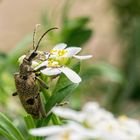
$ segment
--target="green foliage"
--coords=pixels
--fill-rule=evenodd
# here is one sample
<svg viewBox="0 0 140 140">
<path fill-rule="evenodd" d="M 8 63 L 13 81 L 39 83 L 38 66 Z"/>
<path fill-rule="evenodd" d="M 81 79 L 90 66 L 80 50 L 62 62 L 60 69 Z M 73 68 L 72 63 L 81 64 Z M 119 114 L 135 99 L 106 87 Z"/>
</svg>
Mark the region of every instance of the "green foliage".
<svg viewBox="0 0 140 140">
<path fill-rule="evenodd" d="M 31 115 L 28 115 L 24 117 L 25 122 L 28 130 L 34 128 L 36 128 L 36 126 L 34 121 Z M 31 135 L 29 136 L 29 140 L 37 140 L 36 137 L 35 137 Z"/>
<path fill-rule="evenodd" d="M 52 108 L 57 104 L 58 104 L 64 99 L 72 93 L 77 86 L 77 84 L 74 84 L 69 81 L 64 75 L 61 75 L 56 85 L 56 87 L 52 93 L 52 97 L 51 95 L 49 99 L 47 99 L 46 105 L 46 109 L 45 107 L 47 113 L 49 113 Z M 1 113 L 0 116 L 0 134 L 4 136 L 9 140 L 24 140 L 24 138 L 20 131 L 16 128 L 8 118 Z M 45 118 L 40 120 L 34 121 L 30 114 L 24 117 L 25 122 L 28 130 L 32 128 L 40 127 L 46 125 L 47 125 L 51 118 L 53 124 L 58 125 L 56 124 L 61 124 L 61 122 L 58 117 L 53 114 L 51 114 L 47 117 Z M 37 138 L 33 136 L 30 135 L 28 136 L 29 140 L 40 140 L 43 138 L 39 137 Z M 80 68 L 80 63 L 77 63 L 74 67 L 73 69 L 78 72 L 79 72 Z"/>
<path fill-rule="evenodd" d="M 62 124 L 60 119 L 59 118 L 59 117 L 52 113 L 52 118 L 51 118 L 54 125 L 61 125 Z"/>
<path fill-rule="evenodd" d="M 114 105 L 112 108 L 112 100 L 114 103 L 114 100 L 118 94 L 118 90 L 116 93 L 116 88 L 119 86 L 123 86 L 126 82 L 126 80 L 122 72 L 112 65 L 106 62 L 95 62 L 95 63 L 88 65 L 90 66 L 85 67 L 84 68 L 85 64 L 83 64 L 82 70 L 80 74 L 82 78 L 82 82 L 78 87 L 76 91 L 76 94 L 73 95 L 70 101 L 72 107 L 78 109 L 80 109 L 81 106 L 85 101 L 90 100 L 93 98 L 100 98 L 98 97 L 105 99 L 104 104 L 102 100 L 102 103 L 104 106 L 112 111 L 114 111 L 115 110 Z M 103 95 L 102 93 L 103 91 Z"/>
<path fill-rule="evenodd" d="M 126 77 L 126 81 L 122 88 L 122 86 L 120 86 L 118 87 L 118 91 L 120 94 L 119 93 L 117 98 L 117 96 L 114 96 L 115 106 L 113 103 L 113 106 L 118 107 L 119 112 L 122 108 L 122 106 L 127 106 L 128 99 L 129 100 L 131 100 L 134 104 L 134 101 L 138 100 L 139 101 L 140 100 L 139 91 L 140 93 L 139 68 L 138 66 L 140 62 L 140 43 L 139 39 L 140 33 L 140 1 L 138 0 L 112 0 L 112 3 L 118 17 L 119 25 L 117 31 L 118 29 L 118 36 L 122 42 L 122 46 L 124 45 L 125 47 L 123 53 L 123 58 L 125 58 L 122 62 L 122 67 L 123 65 L 122 72 L 124 73 L 124 77 Z"/>
<path fill-rule="evenodd" d="M 18 65 L 17 61 L 19 57 L 26 53 L 33 48 L 31 47 L 33 46 L 30 47 L 32 40 L 32 35 L 30 34 L 28 35 L 19 43 L 17 45 L 8 55 L 8 59 L 9 63 L 14 65 L 17 66 Z"/>
<path fill-rule="evenodd" d="M 113 0 L 113 5 L 114 5 L 116 9 L 118 14 L 120 14 L 121 18 L 124 18 L 125 19 L 129 17 L 132 18 L 138 16 L 139 16 L 140 12 L 140 7 L 139 9 L 140 5 L 140 1 L 138 0 Z"/>
<path fill-rule="evenodd" d="M 88 16 L 83 16 L 74 18 L 70 18 L 69 14 L 71 9 L 71 7 L 73 3 L 73 1 L 66 1 L 66 2 L 63 8 L 62 13 L 61 23 L 61 27 L 59 27 L 58 33 L 54 34 L 50 34 L 50 38 L 53 40 L 53 44 L 60 43 L 58 42 L 63 42 L 67 44 L 69 45 L 67 46 L 79 46 L 81 47 L 91 38 L 93 31 L 94 30 L 87 26 L 90 21 L 90 17 Z M 51 26 L 53 27 L 54 25 L 50 22 L 48 22 L 52 20 L 53 19 L 48 19 L 47 14 L 43 14 L 42 19 L 42 25 L 43 23 L 44 27 L 49 28 Z M 56 19 L 54 19 L 54 24 L 56 21 Z"/>
<path fill-rule="evenodd" d="M 51 110 L 53 106 L 58 105 L 59 105 L 60 101 L 61 102 L 67 97 L 72 94 L 72 93 L 76 88 L 78 85 L 79 84 L 75 84 L 70 81 L 69 82 L 69 78 L 68 80 L 65 75 L 62 74 L 59 79 L 53 92 L 52 91 L 52 96 L 49 98 L 48 98 L 45 106 L 47 114 L 50 110 Z M 73 69 L 78 72 L 79 72 L 80 68 L 80 63 L 79 63 L 75 65 Z"/>
<path fill-rule="evenodd" d="M 92 30 L 91 29 L 87 27 L 87 23 L 90 21 L 89 17 L 81 17 L 71 20 L 70 19 L 66 22 L 63 25 L 62 31 L 60 33 L 61 38 L 60 39 L 61 42 L 65 42 L 66 43 L 70 46 L 81 46 L 88 41 L 92 34 Z"/>
<path fill-rule="evenodd" d="M 17 71 L 18 67 L 18 63 L 17 61 L 20 56 L 28 53 L 28 51 L 32 49 L 32 34 L 29 34 L 19 43 L 17 45 L 12 51 L 7 54 L 3 53 L 0 53 L 0 80 L 1 84 L 0 89 L 1 96 L 0 100 L 0 104 L 4 106 L 6 109 L 6 105 L 8 105 L 8 100 L 9 98 L 16 89 L 15 90 L 14 82 L 13 73 Z M 49 113 L 46 118 L 35 120 L 29 115 L 25 116 L 24 119 L 26 126 L 26 127 L 22 126 L 23 131 L 26 133 L 29 129 L 48 125 L 51 121 L 54 125 L 61 124 L 61 122 L 58 117 L 51 113 L 50 112 L 52 108 L 56 105 L 58 105 L 67 97 L 71 95 L 76 88 L 77 88 L 78 84 L 74 84 L 71 82 L 62 74 L 59 78 L 54 89 L 53 90 L 49 89 L 48 91 L 43 89 L 42 89 L 45 107 L 46 112 Z M 62 27 L 59 27 L 59 29 L 57 33 L 49 33 L 48 36 L 51 45 L 61 42 L 64 42 L 68 44 L 68 45 L 81 46 L 88 41 L 92 34 L 92 30 L 87 26 L 90 21 L 89 17 L 80 17 L 72 19 L 70 19 L 68 15 L 65 15 L 62 20 Z M 1 113 L 0 116 L 0 134 L 2 135 L 9 140 L 23 140 L 28 138 L 30 140 L 42 140 L 45 138 L 39 137 L 34 137 L 28 134 L 25 134 L 22 135 L 20 130 L 14 126 L 10 120 Z M 45 14 L 42 19 L 43 29 L 41 33 L 38 35 L 41 35 L 47 29 L 51 27 L 52 27 L 52 23 L 47 20 L 46 14 Z M 80 69 L 80 63 L 75 64 L 77 65 L 72 66 L 74 70 L 78 73 Z M 42 48 L 47 45 L 42 42 L 41 46 Z M 48 79 L 44 79 L 44 81 L 48 82 Z M 25 139 L 23 135 L 26 135 L 26 136 Z M 16 114 L 14 115 L 18 115 L 20 114 Z M 16 98 L 15 96 L 14 99 Z"/>
<path fill-rule="evenodd" d="M 1 129 L 0 130 L 1 134 L 5 136 L 5 138 L 6 136 L 8 140 L 24 140 L 24 137 L 21 133 L 13 124 L 6 116 L 1 113 L 0 114 L 0 127 Z"/>
<path fill-rule="evenodd" d="M 4 63 L 7 58 L 7 54 L 0 52 L 0 66 L 4 66 Z M 0 67 L 0 71 L 4 70 L 3 69 L 3 67 Z"/>
<path fill-rule="evenodd" d="M 93 78 L 93 76 L 97 76 L 104 77 L 108 79 L 113 82 L 120 83 L 120 84 L 124 82 L 125 80 L 125 78 L 124 78 L 122 73 L 115 67 L 113 66 L 108 63 L 104 62 L 99 62 L 97 63 L 98 62 L 94 63 L 95 64 L 91 65 L 84 70 L 83 69 L 83 73 L 81 74 L 84 80 L 88 80 L 89 78 Z"/>
<path fill-rule="evenodd" d="M 105 106 L 109 109 L 113 111 L 118 110 L 119 106 L 121 110 L 122 104 L 120 104 L 129 98 L 135 98 L 139 99 L 138 93 L 140 90 L 139 86 L 140 80 L 139 69 L 140 47 L 140 42 L 139 38 L 140 34 L 140 20 L 133 20 L 130 24 L 129 19 L 134 19 L 133 15 L 139 16 L 139 2 L 134 3 L 133 0 L 125 1 L 117 1 L 113 1 L 117 8 L 120 8 L 118 15 L 123 15 L 121 20 L 124 19 L 122 23 L 123 31 L 121 27 L 121 37 L 130 41 L 130 45 L 124 56 L 128 59 L 124 63 L 124 68 L 120 70 L 114 66 L 105 62 L 97 62 L 91 63 L 91 62 L 87 65 L 83 64 L 83 68 L 81 72 L 82 82 L 80 85 L 70 82 L 63 73 L 55 83 L 51 84 L 55 87 L 48 90 L 42 88 L 43 98 L 43 102 L 45 106 L 45 110 L 47 113 L 47 117 L 39 120 L 35 120 L 29 115 L 25 116 L 24 119 L 26 125 L 25 129 L 26 134 L 29 129 L 41 127 L 46 126 L 52 123 L 56 125 L 60 125 L 61 121 L 55 114 L 51 113 L 51 109 L 62 102 L 68 97 L 71 96 L 71 100 L 72 104 L 75 104 L 75 108 L 80 108 L 82 102 L 93 98 L 98 96 L 99 90 L 94 88 L 95 80 L 98 84 L 99 88 L 103 90 L 104 95 L 101 95 L 100 98 L 105 98 L 106 102 Z M 49 33 L 47 37 L 48 37 L 49 45 L 52 46 L 57 43 L 63 42 L 68 44 L 68 46 L 77 46 L 84 47 L 84 45 L 91 37 L 94 31 L 87 25 L 90 21 L 90 17 L 84 16 L 73 18 L 69 18 L 70 6 L 67 2 L 62 13 L 61 25 L 58 31 Z M 32 49 L 32 35 L 28 34 L 9 54 L 0 53 L 0 84 L 1 82 L 0 90 L 1 96 L 0 101 L 0 105 L 7 109 L 8 102 L 9 96 L 15 91 L 13 74 L 18 68 L 18 64 L 17 60 L 21 55 L 26 54 Z M 30 140 L 44 140 L 44 137 L 34 137 L 28 134 L 25 138 L 19 129 L 14 126 L 13 122 L 8 119 L 7 117 L 0 113 L 0 134 L 9 140 L 23 140 L 28 138 Z M 43 29 L 42 33 L 47 29 L 55 25 L 48 18 L 45 13 L 42 17 L 42 21 Z M 77 63 L 71 66 L 73 70 L 79 73 L 81 64 Z M 46 43 L 47 42 L 43 41 L 40 49 L 46 48 Z M 49 84 L 49 78 L 41 77 L 44 81 Z M 128 30 L 129 26 L 133 26 L 133 30 Z M 107 80 L 103 83 L 101 83 L 102 79 Z M 20 114 L 14 114 L 18 116 Z M 6 110 L 1 110 L 4 112 Z M 133 38 L 130 36 L 133 35 Z M 127 25 L 125 29 L 125 25 Z"/>
</svg>

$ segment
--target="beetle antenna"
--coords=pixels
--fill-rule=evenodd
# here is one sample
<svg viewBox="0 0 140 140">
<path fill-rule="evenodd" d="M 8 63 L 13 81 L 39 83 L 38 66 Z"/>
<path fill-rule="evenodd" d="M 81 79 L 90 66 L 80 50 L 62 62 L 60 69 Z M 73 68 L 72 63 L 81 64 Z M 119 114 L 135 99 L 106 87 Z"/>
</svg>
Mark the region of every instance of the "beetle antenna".
<svg viewBox="0 0 140 140">
<path fill-rule="evenodd" d="M 57 27 L 54 27 L 49 29 L 45 32 L 44 33 L 40 38 L 38 42 L 34 51 L 35 52 L 36 52 L 38 48 L 41 41 L 47 33 L 51 31 L 51 30 L 58 29 Z"/>
<path fill-rule="evenodd" d="M 36 27 L 33 34 L 33 44 L 34 50 L 27 59 L 28 61 L 32 61 L 32 60 L 37 54 L 37 52 L 36 52 L 38 48 L 41 41 L 46 34 L 50 31 L 55 29 L 59 29 L 56 27 L 48 29 L 45 33 L 44 31 L 44 33 L 40 38 L 35 48 L 34 43 L 34 39 L 36 31 L 36 28 L 38 27 Z"/>
<path fill-rule="evenodd" d="M 36 24 L 34 29 L 33 36 L 33 49 L 35 49 L 35 37 L 37 28 L 41 25 L 40 24 Z"/>
</svg>

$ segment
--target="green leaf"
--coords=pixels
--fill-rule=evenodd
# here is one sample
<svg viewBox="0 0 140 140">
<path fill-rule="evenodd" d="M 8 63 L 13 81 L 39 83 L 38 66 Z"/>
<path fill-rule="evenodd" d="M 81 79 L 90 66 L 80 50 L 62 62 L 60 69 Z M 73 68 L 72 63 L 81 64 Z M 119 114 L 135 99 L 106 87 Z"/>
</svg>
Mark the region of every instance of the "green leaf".
<svg viewBox="0 0 140 140">
<path fill-rule="evenodd" d="M 51 120 L 52 114 L 51 112 L 47 117 L 37 120 L 36 121 L 36 125 L 37 129 L 39 127 L 47 126 L 50 120 Z"/>
<path fill-rule="evenodd" d="M 78 17 L 74 19 L 69 19 L 68 22 L 63 26 L 65 26 L 72 29 L 80 28 L 84 28 L 86 25 L 90 20 L 90 18 L 86 16 L 84 17 Z"/>
<path fill-rule="evenodd" d="M 73 83 L 63 74 L 62 74 L 59 79 L 53 92 L 53 93 L 58 91 L 64 88 L 70 84 L 75 84 Z M 80 62 L 79 62 L 75 64 L 72 69 L 77 73 L 79 73 L 80 69 Z"/>
<path fill-rule="evenodd" d="M 51 119 L 54 125 L 61 125 L 62 124 L 59 118 L 59 117 L 52 113 L 52 115 Z"/>
<path fill-rule="evenodd" d="M 59 79 L 56 85 L 56 87 L 53 92 L 51 97 L 47 100 L 45 107 L 47 113 L 57 104 L 59 104 L 61 102 L 67 97 L 72 94 L 73 91 L 77 88 L 78 84 L 75 84 L 73 83 L 68 79 L 67 78 L 64 74 L 62 74 Z M 79 72 L 80 68 L 80 63 L 78 63 L 74 66 L 73 70 L 77 72 Z"/>
<path fill-rule="evenodd" d="M 90 19 L 91 18 L 84 16 L 86 17 L 80 17 L 72 19 L 68 19 L 68 21 L 63 24 L 63 27 L 61 32 L 60 33 L 59 38 L 60 36 L 60 41 L 63 42 L 67 43 L 70 46 L 80 46 L 87 42 L 90 38 L 92 34 L 92 30 L 91 29 L 87 27 L 87 23 L 89 23 Z"/>
<path fill-rule="evenodd" d="M 59 104 L 61 102 L 75 90 L 78 85 L 79 84 L 69 84 L 69 85 L 62 89 L 56 92 L 52 95 L 48 101 L 45 106 L 47 114 L 56 104 Z"/>
<path fill-rule="evenodd" d="M 12 135 L 12 136 L 16 138 L 14 139 L 20 140 L 24 140 L 24 138 L 20 131 L 15 127 L 12 123 L 5 115 L 0 112 L 0 128 L 5 130 L 10 134 L 8 135 Z"/>
<path fill-rule="evenodd" d="M 24 117 L 25 122 L 28 129 L 28 130 L 34 128 L 36 128 L 34 121 L 31 115 L 28 115 Z M 31 135 L 29 135 L 29 140 L 36 140 L 36 137 Z"/>
<path fill-rule="evenodd" d="M 3 52 L 0 52 L 0 59 L 3 58 L 5 59 L 7 56 L 7 54 Z"/>
<path fill-rule="evenodd" d="M 2 52 L 0 52 L 0 73 L 4 70 L 7 64 L 6 62 L 7 60 L 7 54 L 6 54 Z"/>
<path fill-rule="evenodd" d="M 31 115 L 28 115 L 24 117 L 24 119 L 26 123 L 26 125 L 28 129 L 35 128 L 36 128 L 34 121 Z"/>
<path fill-rule="evenodd" d="M 10 135 L 8 132 L 3 129 L 0 128 L 0 134 L 2 135 L 9 140 L 16 140 L 18 139 L 14 138 L 14 136 Z"/>
<path fill-rule="evenodd" d="M 66 43 L 70 46 L 81 46 L 89 40 L 92 34 L 92 30 L 87 28 L 81 28 L 67 29 L 68 28 L 64 29 L 64 30 L 61 35 L 62 39 L 60 40 Z"/>
</svg>

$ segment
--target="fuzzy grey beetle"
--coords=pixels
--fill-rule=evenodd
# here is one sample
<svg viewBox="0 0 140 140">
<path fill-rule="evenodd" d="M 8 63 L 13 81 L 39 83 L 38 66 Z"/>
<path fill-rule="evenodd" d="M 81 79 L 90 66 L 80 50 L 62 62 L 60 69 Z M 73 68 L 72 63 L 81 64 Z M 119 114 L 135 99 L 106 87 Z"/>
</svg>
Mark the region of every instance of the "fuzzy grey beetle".
<svg viewBox="0 0 140 140">
<path fill-rule="evenodd" d="M 40 79 L 35 73 L 37 71 L 39 71 L 44 68 L 42 67 L 35 71 L 33 69 L 31 66 L 32 65 L 32 61 L 38 54 L 37 55 L 37 50 L 39 46 L 41 41 L 46 34 L 50 31 L 54 29 L 58 29 L 55 27 L 53 28 L 51 28 L 45 32 L 44 33 L 40 38 L 36 46 L 34 46 L 34 37 L 36 32 L 36 28 L 35 28 L 33 36 L 33 47 L 34 49 L 31 54 L 30 54 L 24 58 L 22 63 L 20 65 L 19 72 L 14 74 L 15 83 L 16 87 L 16 91 L 17 92 L 13 93 L 13 97 L 14 96 L 18 95 L 21 102 L 23 106 L 27 113 L 32 115 L 32 117 L 36 119 L 41 118 L 46 116 L 45 112 L 43 108 L 39 93 L 39 88 L 37 84 L 37 82 L 44 88 L 48 89 L 48 87 L 45 83 L 45 82 Z"/>
</svg>

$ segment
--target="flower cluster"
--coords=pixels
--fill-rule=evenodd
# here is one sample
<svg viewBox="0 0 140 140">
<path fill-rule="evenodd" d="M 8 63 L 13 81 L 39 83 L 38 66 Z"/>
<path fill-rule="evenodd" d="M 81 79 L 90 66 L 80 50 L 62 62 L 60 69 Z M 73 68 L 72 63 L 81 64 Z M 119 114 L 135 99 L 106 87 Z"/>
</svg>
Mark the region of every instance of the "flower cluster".
<svg viewBox="0 0 140 140">
<path fill-rule="evenodd" d="M 64 43 L 59 43 L 61 44 L 57 44 L 50 52 L 37 52 L 44 55 L 45 59 L 39 63 L 34 60 L 32 63 L 34 70 L 36 70 L 44 66 L 47 67 L 39 72 L 49 76 L 58 75 L 61 73 L 64 73 L 67 77 L 70 80 L 75 83 L 77 83 L 81 82 L 81 79 L 79 75 L 71 69 L 66 66 L 68 62 L 69 59 L 73 57 L 77 59 L 83 60 L 84 59 L 88 59 L 92 57 L 92 55 L 81 56 L 77 55 L 81 50 L 81 48 L 79 47 L 66 47 L 68 46 Z M 23 59 L 27 56 L 25 55 L 24 55 L 19 58 L 19 62 L 22 63 Z"/>
<path fill-rule="evenodd" d="M 77 111 L 61 107 L 54 107 L 53 112 L 57 115 L 61 117 L 70 120 L 66 124 L 59 126 L 51 126 L 40 128 L 30 130 L 30 134 L 37 136 L 46 136 L 46 140 L 56 140 L 54 139 L 61 140 L 100 140 L 140 140 L 140 122 L 134 119 L 129 118 L 126 116 L 121 116 L 117 118 L 113 116 L 114 115 L 104 109 L 99 107 L 99 105 L 95 102 L 90 102 L 86 104 L 85 105 L 81 111 Z"/>
</svg>

